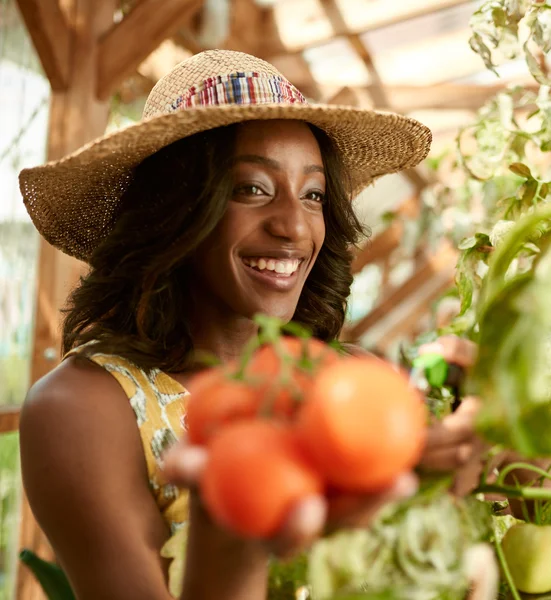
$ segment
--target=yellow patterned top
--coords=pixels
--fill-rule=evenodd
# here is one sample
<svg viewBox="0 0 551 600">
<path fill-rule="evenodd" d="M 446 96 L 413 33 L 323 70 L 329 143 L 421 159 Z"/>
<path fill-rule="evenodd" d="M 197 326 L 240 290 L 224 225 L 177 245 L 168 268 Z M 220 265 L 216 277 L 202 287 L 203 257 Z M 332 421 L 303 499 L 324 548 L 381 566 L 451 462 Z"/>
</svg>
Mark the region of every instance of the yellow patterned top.
<svg viewBox="0 0 551 600">
<path fill-rule="evenodd" d="M 173 534 L 186 524 L 188 516 L 188 497 L 187 492 L 163 481 L 161 469 L 163 452 L 178 440 L 185 427 L 185 403 L 189 393 L 179 382 L 157 368 L 147 373 L 129 360 L 118 356 L 99 353 L 95 353 L 86 357 L 102 367 L 114 376 L 125 392 L 135 415 L 140 434 L 146 460 L 149 484 L 160 511 Z M 75 348 L 67 356 L 79 353 L 79 348 Z"/>
</svg>

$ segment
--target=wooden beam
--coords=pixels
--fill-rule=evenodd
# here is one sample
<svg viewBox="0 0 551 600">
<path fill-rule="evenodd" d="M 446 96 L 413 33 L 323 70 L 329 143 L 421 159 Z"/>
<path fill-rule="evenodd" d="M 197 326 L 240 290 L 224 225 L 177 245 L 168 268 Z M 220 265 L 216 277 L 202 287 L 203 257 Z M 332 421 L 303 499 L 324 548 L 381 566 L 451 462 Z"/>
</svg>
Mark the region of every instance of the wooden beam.
<svg viewBox="0 0 551 600">
<path fill-rule="evenodd" d="M 51 98 L 47 151 L 47 160 L 54 160 L 64 156 L 103 133 L 107 124 L 110 103 L 97 101 L 95 95 L 97 68 L 97 40 L 106 29 L 112 25 L 117 0 L 63 0 L 66 6 L 71 34 L 71 56 L 66 56 L 68 79 L 66 89 L 53 91 Z M 37 301 L 31 368 L 31 379 L 33 383 L 48 372 L 58 364 L 60 353 L 60 309 L 64 304 L 68 292 L 86 268 L 83 264 L 61 253 L 41 239 L 37 278 Z M 45 559 L 53 559 L 53 553 L 45 536 L 36 522 L 24 493 L 22 494 L 19 548 L 29 548 Z M 27 600 L 45 600 L 45 596 L 31 572 L 20 563 L 17 574 L 16 597 Z"/>
<path fill-rule="evenodd" d="M 351 32 L 345 20 L 341 10 L 336 0 L 321 0 L 321 4 L 330 23 L 336 34 L 345 36 L 355 52 L 365 65 L 370 75 L 371 81 L 370 89 L 376 106 L 383 107 L 388 107 L 389 103 L 385 93 L 383 85 L 378 73 L 374 65 L 370 54 L 360 38 L 359 34 Z"/>
<path fill-rule="evenodd" d="M 19 424 L 20 406 L 0 406 L 0 434 L 6 433 L 18 430 Z"/>
<path fill-rule="evenodd" d="M 453 272 L 438 281 L 434 287 L 415 304 L 405 317 L 399 319 L 384 331 L 381 341 L 377 343 L 377 348 L 386 354 L 392 341 L 399 336 L 408 336 L 415 335 L 418 327 L 423 318 L 428 315 L 433 302 L 435 301 L 453 285 Z"/>
<path fill-rule="evenodd" d="M 437 110 L 442 109 L 478 110 L 484 103 L 499 93 L 505 90 L 508 84 L 477 85 L 472 84 L 442 83 L 429 86 L 386 86 L 386 91 L 394 109 L 402 113 L 406 113 L 418 110 L 429 109 Z M 531 82 L 522 83 L 524 89 L 537 92 L 540 87 Z"/>
<path fill-rule="evenodd" d="M 66 89 L 69 80 L 70 48 L 71 33 L 67 22 L 58 0 L 17 0 L 18 6 L 43 68 L 53 90 L 57 91 Z"/>
<path fill-rule="evenodd" d="M 372 241 L 368 241 L 358 253 L 353 261 L 351 269 L 353 274 L 361 272 L 368 264 L 372 264 L 383 260 L 399 247 L 402 237 L 404 228 L 402 222 L 398 221 L 389 226 L 385 231 L 380 234 Z"/>
<path fill-rule="evenodd" d="M 178 31 L 172 38 L 174 42 L 186 50 L 187 50 L 193 54 L 197 54 L 202 52 L 208 49 L 199 43 L 195 35 L 187 28 L 183 28 Z"/>
<path fill-rule="evenodd" d="M 384 260 L 391 255 L 394 250 L 399 247 L 402 238 L 404 227 L 402 222 L 399 217 L 402 216 L 412 219 L 416 218 L 420 210 L 420 201 L 418 196 L 414 195 L 403 202 L 398 208 L 396 212 L 398 218 L 373 240 L 368 240 L 365 244 L 357 253 L 352 264 L 351 270 L 353 274 L 357 274 L 369 264 L 375 263 Z"/>
<path fill-rule="evenodd" d="M 395 307 L 404 301 L 413 293 L 432 278 L 437 273 L 456 261 L 456 252 L 448 246 L 444 246 L 439 252 L 434 255 L 424 257 L 420 265 L 412 276 L 403 284 L 386 295 L 377 306 L 364 317 L 346 329 L 343 335 L 344 341 L 357 342 L 364 333 L 371 327 L 383 318 Z"/>
<path fill-rule="evenodd" d="M 109 29 L 100 39 L 98 53 L 98 65 L 96 94 L 99 100 L 105 100 L 127 75 L 131 75 L 147 57 L 162 41 L 175 35 L 180 28 L 184 27 L 203 4 L 203 0 L 144 0 L 137 3 L 123 20 Z"/>
<path fill-rule="evenodd" d="M 361 59 L 369 73 L 371 81 L 370 90 L 371 95 L 376 106 L 386 110 L 393 110 L 383 83 L 373 61 L 372 57 L 365 44 L 361 39 L 359 34 L 350 32 L 341 10 L 336 0 L 321 0 L 322 6 L 329 20 L 334 31 L 345 36 L 359 58 Z M 418 191 L 422 190 L 428 183 L 427 179 L 417 170 L 415 168 L 404 171 L 404 174 L 410 181 Z"/>
</svg>

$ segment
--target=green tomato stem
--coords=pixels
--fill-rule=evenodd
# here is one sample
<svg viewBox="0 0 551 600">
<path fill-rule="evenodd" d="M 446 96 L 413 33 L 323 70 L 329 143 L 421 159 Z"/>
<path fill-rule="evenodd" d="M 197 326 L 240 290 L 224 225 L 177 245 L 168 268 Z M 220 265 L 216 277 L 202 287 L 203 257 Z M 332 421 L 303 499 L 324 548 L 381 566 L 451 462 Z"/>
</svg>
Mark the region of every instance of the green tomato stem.
<svg viewBox="0 0 551 600">
<path fill-rule="evenodd" d="M 503 484 L 508 474 L 515 470 L 519 469 L 528 470 L 538 474 L 539 475 L 544 478 L 551 480 L 551 474 L 547 471 L 535 465 L 528 463 L 520 462 L 516 462 L 508 465 L 501 471 L 496 481 L 496 484 L 499 485 Z"/>
<path fill-rule="evenodd" d="M 487 484 L 478 487 L 472 494 L 499 494 L 507 497 L 520 498 L 527 500 L 551 500 L 551 490 L 550 488 L 516 487 L 507 485 Z"/>
<path fill-rule="evenodd" d="M 522 600 L 513 580 L 512 576 L 510 571 L 502 548 L 501 543 L 496 536 L 495 543 L 496 553 L 502 570 L 512 595 L 514 600 Z"/>
</svg>

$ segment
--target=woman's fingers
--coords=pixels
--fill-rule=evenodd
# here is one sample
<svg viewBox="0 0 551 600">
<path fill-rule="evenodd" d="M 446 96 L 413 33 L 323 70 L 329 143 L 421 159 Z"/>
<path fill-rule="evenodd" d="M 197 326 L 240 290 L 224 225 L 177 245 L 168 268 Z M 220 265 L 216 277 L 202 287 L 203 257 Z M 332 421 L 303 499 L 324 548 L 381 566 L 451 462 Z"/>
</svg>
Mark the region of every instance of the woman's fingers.
<svg viewBox="0 0 551 600">
<path fill-rule="evenodd" d="M 442 420 L 431 425 L 428 430 L 427 435 L 426 446 L 427 450 L 438 447 L 456 445 L 469 441 L 475 434 L 474 426 L 475 418 L 479 408 L 479 403 L 478 399 L 471 397 L 467 397 L 463 401 L 456 412 L 446 416 Z"/>
<path fill-rule="evenodd" d="M 471 367 L 475 362 L 477 351 L 477 346 L 473 342 L 453 336 L 444 336 L 433 342 L 419 346 L 419 354 L 435 353 L 441 355 L 447 362 L 456 364 L 466 368 Z"/>
<path fill-rule="evenodd" d="M 286 520 L 277 536 L 269 541 L 268 545 L 271 551 L 278 556 L 284 558 L 295 554 L 309 547 L 324 530 L 328 512 L 327 500 L 323 496 L 313 495 L 302 499 L 291 509 Z"/>
<path fill-rule="evenodd" d="M 290 512 L 282 528 L 276 537 L 269 542 L 269 549 L 280 557 L 287 557 L 307 548 L 323 533 L 333 531 L 342 528 L 356 528 L 369 526 L 381 508 L 390 502 L 399 500 L 412 496 L 418 489 L 418 479 L 412 474 L 408 473 L 399 477 L 393 486 L 383 492 L 363 496 L 343 494 L 327 499 L 322 496 L 310 496 L 297 503 Z"/>
<path fill-rule="evenodd" d="M 396 481 L 393 486 L 379 493 L 360 496 L 356 495 L 340 494 L 329 501 L 328 530 L 350 527 L 365 527 L 369 526 L 380 510 L 388 503 L 408 498 L 415 494 L 418 488 L 418 478 L 409 472 L 400 476 Z"/>
<path fill-rule="evenodd" d="M 181 487 L 196 487 L 204 469 L 207 461 L 207 451 L 204 447 L 190 445 L 183 439 L 166 452 L 163 458 L 163 472 L 166 479 L 172 483 Z"/>
<path fill-rule="evenodd" d="M 451 471 L 457 469 L 467 463 L 473 454 L 475 445 L 471 442 L 458 445 L 441 448 L 431 451 L 425 453 L 419 465 L 422 469 L 432 471 Z"/>
</svg>

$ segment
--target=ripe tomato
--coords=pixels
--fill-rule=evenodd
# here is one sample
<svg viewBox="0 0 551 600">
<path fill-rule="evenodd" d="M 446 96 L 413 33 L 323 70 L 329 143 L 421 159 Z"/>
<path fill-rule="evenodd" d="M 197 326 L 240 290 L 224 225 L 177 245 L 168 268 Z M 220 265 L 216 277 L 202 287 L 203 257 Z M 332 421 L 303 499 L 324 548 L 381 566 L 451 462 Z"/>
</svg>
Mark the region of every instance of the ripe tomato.
<svg viewBox="0 0 551 600">
<path fill-rule="evenodd" d="M 251 387 L 240 381 L 232 380 L 223 368 L 207 369 L 196 375 L 190 380 L 188 388 L 191 393 L 187 402 L 186 418 L 189 439 L 192 444 L 205 444 L 222 425 L 236 420 L 254 417 L 257 411 L 258 405 L 257 395 Z"/>
<path fill-rule="evenodd" d="M 419 458 L 424 445 L 427 415 L 425 405 L 417 391 L 413 389 L 405 375 L 379 359 L 348 357 L 324 369 L 317 375 L 309 397 L 301 407 L 297 418 L 296 429 L 302 444 L 330 485 L 345 491 L 368 492 L 378 490 L 390 485 L 397 476 L 415 465 Z"/>
<path fill-rule="evenodd" d="M 313 380 L 312 375 L 318 369 L 338 361 L 339 357 L 336 351 L 321 341 L 313 338 L 307 339 L 286 336 L 281 338 L 281 351 L 290 367 L 287 373 L 278 350 L 272 343 L 262 347 L 254 354 L 246 370 L 247 376 L 256 383 L 260 401 L 260 408 L 264 408 L 265 412 L 281 416 L 288 417 L 294 414 L 298 402 L 307 395 Z"/>
<path fill-rule="evenodd" d="M 200 485 L 204 501 L 214 519 L 221 525 L 241 536 L 260 538 L 271 536 L 280 528 L 288 512 L 297 501 L 309 495 L 323 493 L 323 484 L 321 478 L 304 456 L 293 433 L 282 425 L 272 421 L 257 420 L 240 422 L 228 425 L 212 439 L 208 461 Z"/>
</svg>

